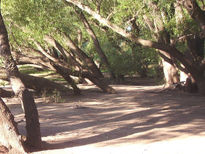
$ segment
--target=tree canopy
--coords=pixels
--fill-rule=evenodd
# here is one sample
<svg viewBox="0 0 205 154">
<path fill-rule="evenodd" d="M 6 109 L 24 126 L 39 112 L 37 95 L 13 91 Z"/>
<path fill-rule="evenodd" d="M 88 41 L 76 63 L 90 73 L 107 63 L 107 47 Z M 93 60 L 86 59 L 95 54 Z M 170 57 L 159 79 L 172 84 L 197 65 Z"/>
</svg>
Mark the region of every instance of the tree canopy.
<svg viewBox="0 0 205 154">
<path fill-rule="evenodd" d="M 65 40 L 61 33 L 68 34 L 71 40 L 91 58 L 96 62 L 100 64 L 101 71 L 105 72 L 109 71 L 109 64 L 112 70 L 117 76 L 124 75 L 133 75 L 137 73 L 142 76 L 155 76 L 159 65 L 160 58 L 155 50 L 164 55 L 164 52 L 174 58 L 172 65 L 185 72 L 190 73 L 194 80 L 200 80 L 201 85 L 201 76 L 196 72 L 204 68 L 203 63 L 197 54 L 193 54 L 193 49 L 190 48 L 190 41 L 197 37 L 204 41 L 204 22 L 202 17 L 204 14 L 204 5 L 203 1 L 195 1 L 191 0 L 187 1 L 174 0 L 170 1 L 158 0 L 154 1 L 148 0 L 132 1 L 134 0 L 88 0 L 84 1 L 76 0 L 61 0 L 50 1 L 52 0 L 41 1 L 29 0 L 25 2 L 20 0 L 16 1 L 4 1 L 2 6 L 3 14 L 8 28 L 11 45 L 15 51 L 22 52 L 24 47 L 36 48 L 34 40 L 40 43 L 45 49 L 49 49 L 52 45 L 45 41 L 45 35 L 51 36 L 63 46 L 68 52 L 73 51 L 66 44 Z M 92 40 L 92 36 L 88 33 L 77 13 L 80 9 L 83 12 L 87 20 L 96 36 L 103 51 L 108 60 L 108 66 L 104 63 L 101 57 L 98 53 L 95 45 Z M 191 60 L 186 58 L 184 55 L 188 51 L 192 53 Z M 200 17 L 194 14 L 193 11 L 196 7 Z M 195 52 L 200 52 L 203 59 L 204 50 L 202 46 L 200 51 Z M 185 69 L 180 68 L 180 64 L 184 65 Z M 163 42 L 166 38 L 169 42 Z M 170 57 L 165 56 L 169 61 Z M 198 65 L 202 66 L 199 69 Z"/>
</svg>

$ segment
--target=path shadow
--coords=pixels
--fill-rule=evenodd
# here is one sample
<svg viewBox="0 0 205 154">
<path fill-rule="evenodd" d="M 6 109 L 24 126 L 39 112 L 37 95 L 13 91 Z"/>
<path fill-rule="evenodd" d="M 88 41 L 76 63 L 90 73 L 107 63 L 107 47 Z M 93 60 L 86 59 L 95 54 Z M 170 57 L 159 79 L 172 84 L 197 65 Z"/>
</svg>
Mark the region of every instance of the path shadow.
<svg viewBox="0 0 205 154">
<path fill-rule="evenodd" d="M 103 146 L 110 144 L 118 144 L 123 142 L 126 143 L 141 140 L 149 142 L 154 142 L 174 138 L 185 135 L 200 135 L 204 133 L 205 128 L 204 124 L 205 120 L 205 116 L 204 112 L 205 108 L 205 98 L 197 95 L 188 95 L 184 93 L 172 92 L 163 93 L 151 90 L 138 91 L 132 90 L 121 91 L 118 95 L 112 95 L 106 98 L 106 95 L 98 96 L 98 101 L 102 100 L 110 106 L 110 108 L 101 107 L 97 108 L 89 108 L 85 109 L 80 112 L 74 111 L 70 117 L 72 120 L 73 116 L 84 116 L 84 118 L 91 113 L 94 117 L 90 117 L 84 121 L 80 121 L 75 124 L 71 124 L 63 125 L 61 131 L 66 131 L 71 132 L 75 130 L 83 131 L 87 129 L 91 131 L 90 135 L 81 136 L 64 140 L 54 144 L 48 144 L 44 147 L 47 149 L 58 149 L 99 143 Z M 102 131 L 100 131 L 102 127 L 108 128 Z M 126 113 L 127 110 L 133 110 L 133 111 Z M 93 129 L 98 133 L 92 133 Z M 135 111 L 136 108 L 140 108 L 139 110 Z M 113 101 L 113 99 L 117 99 L 117 101 Z M 80 118 L 74 119 L 79 120 Z"/>
<path fill-rule="evenodd" d="M 84 91 L 83 97 L 68 98 L 67 103 L 53 104 L 47 104 L 39 103 L 38 108 L 40 115 L 42 136 L 46 137 L 53 136 L 59 136 L 62 134 L 70 136 L 64 139 L 58 140 L 52 143 L 52 140 L 48 143 L 44 145 L 45 149 L 59 149 L 99 143 L 97 144 L 100 146 L 105 146 L 111 144 L 117 144 L 133 142 L 153 142 L 176 138 L 185 135 L 204 135 L 205 125 L 205 116 L 204 112 L 205 108 L 205 98 L 198 95 L 192 95 L 179 92 L 160 92 L 160 88 L 156 87 L 130 86 L 122 85 L 124 86 L 115 86 L 118 92 L 117 94 L 112 94 L 112 95 L 100 93 L 94 90 L 90 93 L 89 90 Z M 80 102 L 81 108 L 76 108 L 74 104 Z M 25 124 L 21 123 L 18 127 L 22 130 Z"/>
</svg>

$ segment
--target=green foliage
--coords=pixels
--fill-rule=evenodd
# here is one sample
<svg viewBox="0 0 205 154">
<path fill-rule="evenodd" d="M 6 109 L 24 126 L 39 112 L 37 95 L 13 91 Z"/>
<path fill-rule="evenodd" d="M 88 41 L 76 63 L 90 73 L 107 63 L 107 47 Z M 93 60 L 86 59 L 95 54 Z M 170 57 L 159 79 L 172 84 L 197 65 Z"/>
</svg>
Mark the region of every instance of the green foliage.
<svg viewBox="0 0 205 154">
<path fill-rule="evenodd" d="M 82 43 L 78 45 L 87 53 L 97 61 L 101 61 L 95 50 L 95 47 L 92 40 L 86 31 L 82 23 L 71 6 L 65 4 L 62 0 L 16 0 L 14 1 L 2 1 L 2 11 L 9 33 L 11 45 L 17 49 L 21 45 L 32 46 L 31 39 L 34 39 L 42 43 L 45 47 L 48 46 L 43 40 L 44 35 L 48 34 L 53 36 L 65 47 L 62 37 L 57 31 L 58 30 L 68 33 L 75 42 L 78 34 L 78 30 L 82 30 Z M 192 33 L 195 33 L 199 31 L 197 23 L 193 21 L 187 11 L 183 9 L 183 18 L 180 24 L 176 23 L 176 17 L 174 11 L 174 6 L 175 0 L 165 1 L 167 0 L 139 0 L 135 1 L 131 0 L 101 0 L 103 1 L 95 0 L 80 0 L 82 2 L 101 14 L 103 17 L 107 18 L 112 22 L 120 26 L 121 28 L 126 29 L 130 25 L 130 21 L 134 16 L 136 19 L 136 24 L 139 29 L 138 37 L 156 41 L 156 38 L 152 37 L 156 34 L 156 31 L 151 31 L 143 19 L 145 14 L 151 22 L 154 22 L 156 16 L 152 7 L 148 6 L 151 2 L 157 5 L 159 14 L 163 15 L 163 23 L 165 28 L 169 33 L 172 39 L 174 40 L 181 36 Z M 93 25 L 97 22 L 93 18 L 85 14 L 99 39 L 101 46 L 108 58 L 112 68 L 116 74 L 131 75 L 136 73 L 143 74 L 143 72 L 154 72 L 152 66 L 158 65 L 159 58 L 153 49 L 145 49 L 135 46 L 130 42 L 122 38 L 122 37 L 108 29 L 105 33 L 99 27 L 104 25 L 99 24 L 99 26 Z M 182 52 L 186 50 L 186 44 L 182 43 L 178 43 L 177 46 Z M 104 66 L 102 71 L 108 71 Z"/>
<path fill-rule="evenodd" d="M 41 41 L 45 34 L 52 34 L 57 30 L 55 29 L 59 29 L 63 31 L 70 31 L 70 29 L 79 27 L 72 21 L 76 20 L 75 16 L 69 17 L 73 14 L 72 9 L 64 4 L 62 1 L 56 0 L 45 0 L 47 1 L 41 0 L 37 1 L 33 0 L 23 1 L 25 0 L 17 0 L 9 3 L 8 2 L 2 3 L 4 4 L 3 11 L 4 16 L 8 18 L 10 20 L 15 21 L 15 23 L 12 28 L 16 28 L 17 33 L 19 33 L 18 38 L 25 38 L 25 37 L 22 33 L 26 33 L 27 38 L 29 38 L 30 37 Z M 74 23 L 74 24 L 71 25 L 71 23 Z M 15 26 L 17 25 L 18 27 Z"/>
<path fill-rule="evenodd" d="M 135 45 L 123 39 L 124 40 L 117 39 L 116 35 L 116 39 L 113 39 L 113 41 L 109 40 L 107 40 L 107 37 L 104 37 L 104 40 L 100 41 L 103 42 L 102 45 L 110 63 L 112 68 L 114 71 L 116 75 L 135 75 L 137 74 L 141 76 L 146 76 L 146 73 L 150 72 L 150 70 L 149 66 L 151 65 L 158 64 L 158 57 L 156 53 L 153 49 L 145 49 Z M 118 40 L 118 42 L 116 41 L 115 40 Z"/>
</svg>

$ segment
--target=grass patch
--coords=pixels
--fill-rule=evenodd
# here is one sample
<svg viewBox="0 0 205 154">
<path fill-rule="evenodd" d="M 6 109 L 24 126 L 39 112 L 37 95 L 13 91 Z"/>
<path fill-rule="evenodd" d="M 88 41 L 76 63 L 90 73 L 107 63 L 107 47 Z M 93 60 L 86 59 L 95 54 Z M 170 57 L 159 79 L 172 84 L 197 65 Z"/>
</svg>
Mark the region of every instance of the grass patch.
<svg viewBox="0 0 205 154">
<path fill-rule="evenodd" d="M 59 75 L 55 72 L 50 70 L 40 70 L 34 67 L 27 65 L 22 65 L 18 66 L 19 70 L 21 73 L 30 75 L 38 77 L 42 77 L 50 80 L 55 82 L 62 83 L 66 83 L 66 81 Z"/>
</svg>

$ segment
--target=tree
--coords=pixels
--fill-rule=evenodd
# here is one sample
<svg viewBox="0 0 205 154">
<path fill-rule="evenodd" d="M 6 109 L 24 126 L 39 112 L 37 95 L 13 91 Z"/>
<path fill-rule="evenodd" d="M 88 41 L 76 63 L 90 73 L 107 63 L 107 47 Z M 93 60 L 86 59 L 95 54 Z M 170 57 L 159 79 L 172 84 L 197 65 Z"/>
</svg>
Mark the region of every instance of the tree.
<svg viewBox="0 0 205 154">
<path fill-rule="evenodd" d="M 7 4 L 12 7 L 11 3 L 15 3 L 15 5 L 19 5 L 18 10 L 12 9 L 12 13 L 8 15 L 10 19 L 13 23 L 11 26 L 15 27 L 18 33 L 25 33 L 19 36 L 14 34 L 16 36 L 14 40 L 14 45 L 18 44 L 18 46 L 13 48 L 18 48 L 23 49 L 21 53 L 24 49 L 21 47 L 25 46 L 25 42 L 22 42 L 22 38 L 27 39 L 27 47 L 32 48 L 37 48 L 41 53 L 45 57 L 50 61 L 56 62 L 57 64 L 69 67 L 70 70 L 80 71 L 85 70 L 89 72 L 89 78 L 99 82 L 93 82 L 98 84 L 104 92 L 114 92 L 114 89 L 112 88 L 105 82 L 104 77 L 101 71 L 94 62 L 93 57 L 76 44 L 75 39 L 75 31 L 76 26 L 70 24 L 73 22 L 70 20 L 75 20 L 76 17 L 70 18 L 66 15 L 71 13 L 69 8 L 67 8 L 63 2 L 57 1 L 54 2 L 50 0 L 48 1 L 40 1 L 38 4 L 32 1 L 28 1 L 25 3 L 22 1 L 23 4 L 12 2 Z M 57 66 L 53 69 L 62 76 L 73 88 L 75 93 L 79 93 L 79 90 L 75 84 L 70 77 L 71 74 L 63 74 L 60 70 L 56 70 Z M 59 15 L 62 22 L 57 22 Z M 51 11 L 55 7 L 56 12 Z M 36 18 L 36 12 L 40 17 Z M 31 13 L 30 9 L 35 10 Z M 21 18 L 22 14 L 25 18 Z M 24 8 L 31 8 L 28 10 Z M 51 9 L 45 9 L 49 7 Z M 25 11 L 27 15 L 25 17 Z M 78 22 L 77 18 L 75 22 Z M 34 55 L 35 57 L 34 53 L 30 53 Z M 15 13 L 18 12 L 18 15 Z M 75 29 L 72 31 L 70 30 Z"/>
<path fill-rule="evenodd" d="M 51 64 L 55 69 L 60 74 L 65 77 L 71 75 L 79 77 L 87 78 L 97 86 L 103 90 L 103 92 L 111 93 L 115 93 L 115 90 L 106 83 L 103 76 L 101 72 L 97 67 L 91 58 L 72 41 L 70 37 L 64 33 L 63 35 L 66 43 L 67 45 L 73 52 L 72 51 L 73 57 L 70 53 L 67 58 L 69 59 L 70 63 L 61 59 L 61 60 L 50 54 L 37 42 L 35 42 L 35 43 L 39 50 L 40 51 L 49 59 Z M 74 62 L 71 61 L 74 60 Z"/>
<path fill-rule="evenodd" d="M 168 54 L 169 54 L 182 64 L 183 64 L 185 68 L 184 72 L 185 71 L 189 72 L 195 81 L 198 87 L 198 91 L 203 94 L 205 93 L 204 86 L 205 88 L 205 79 L 204 75 L 205 65 L 204 60 L 200 58 L 196 61 L 195 59 L 191 59 L 187 57 L 181 52 L 177 48 L 177 44 L 166 44 L 162 42 L 157 42 L 145 39 L 139 38 L 131 33 L 125 32 L 127 31 L 123 29 L 117 25 L 111 22 L 107 19 L 103 17 L 98 13 L 97 12 L 92 10 L 89 6 L 85 5 L 79 1 L 75 0 L 65 0 L 65 1 L 74 5 L 78 7 L 82 10 L 86 12 L 91 15 L 91 16 L 102 24 L 108 27 L 117 33 L 130 40 L 144 47 L 146 47 L 158 49 L 158 52 L 162 53 L 163 55 L 162 51 L 167 53 Z M 196 11 L 194 20 L 195 19 L 200 23 L 200 27 L 205 27 L 204 26 L 204 22 L 202 22 L 205 17 L 204 18 L 205 14 L 200 12 L 203 12 L 197 4 L 196 1 L 192 0 L 191 7 L 192 13 L 192 15 L 194 10 Z M 197 13 L 200 13 L 200 18 L 199 19 L 199 15 L 197 18 Z M 203 28 L 201 28 L 201 29 L 203 33 Z"/>
<path fill-rule="evenodd" d="M 97 52 L 101 60 L 106 66 L 107 67 L 111 77 L 114 79 L 115 79 L 115 75 L 114 72 L 113 72 L 109 62 L 108 61 L 108 60 L 103 50 L 102 49 L 97 37 L 91 26 L 85 16 L 82 11 L 78 10 L 76 10 L 76 12 L 79 16 L 79 17 L 83 23 L 85 27 L 86 30 L 91 37 L 95 46 Z"/>
<path fill-rule="evenodd" d="M 143 17 L 145 22 L 151 31 L 153 31 L 152 36 L 157 41 L 166 44 L 170 44 L 170 35 L 167 30 L 166 31 L 165 24 L 166 20 L 163 20 L 163 15 L 168 13 L 163 10 L 162 12 L 155 2 L 151 1 L 146 5 L 150 8 L 151 8 L 150 11 L 151 12 L 153 17 L 151 19 L 146 16 L 146 13 Z M 163 69 L 165 80 L 165 87 L 171 87 L 173 84 L 178 83 L 179 83 L 179 77 L 174 62 L 174 58 L 168 53 L 161 51 L 160 51 L 159 55 L 161 56 L 162 60 Z"/>
<path fill-rule="evenodd" d="M 8 151 L 13 151 L 14 153 L 18 152 L 21 153 L 25 153 L 24 145 L 23 144 L 23 140 L 22 140 L 17 128 L 17 126 L 14 120 L 14 118 L 9 109 L 0 97 L 0 143 L 7 147 L 10 150 Z"/>
<path fill-rule="evenodd" d="M 40 125 L 38 117 L 38 112 L 33 98 L 31 94 L 28 90 L 24 85 L 19 75 L 19 72 L 15 62 L 11 54 L 10 48 L 7 31 L 5 26 L 4 23 L 2 15 L 0 13 L 0 55 L 4 62 L 5 68 L 6 68 L 6 72 L 10 81 L 12 88 L 16 96 L 20 99 L 25 112 L 27 136 L 26 141 L 26 143 L 30 146 L 38 148 L 41 147 L 41 140 Z"/>
</svg>

